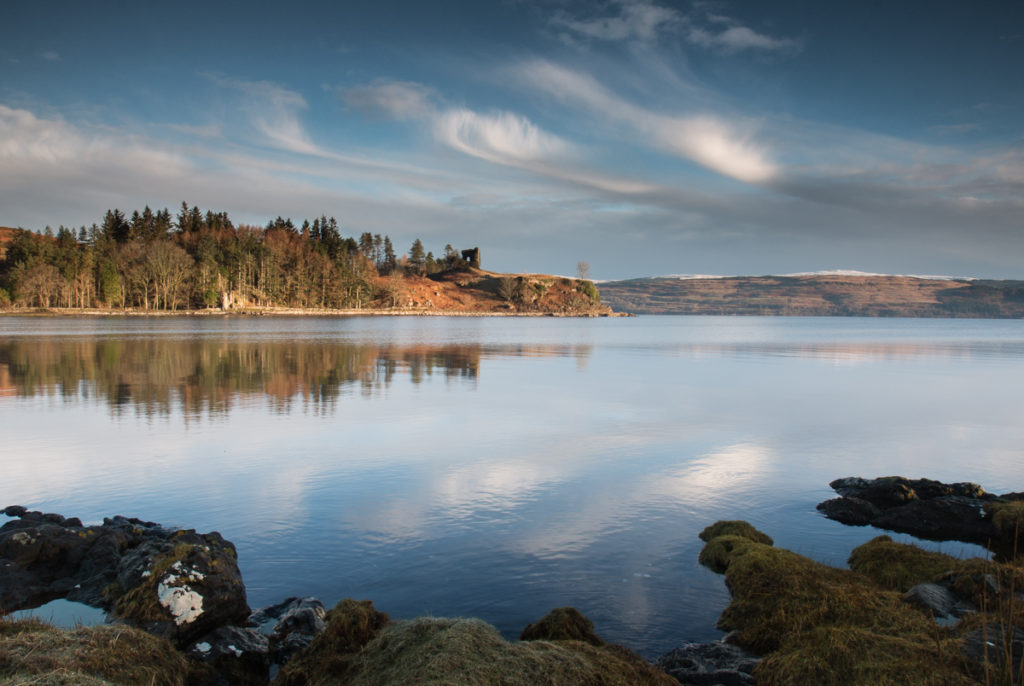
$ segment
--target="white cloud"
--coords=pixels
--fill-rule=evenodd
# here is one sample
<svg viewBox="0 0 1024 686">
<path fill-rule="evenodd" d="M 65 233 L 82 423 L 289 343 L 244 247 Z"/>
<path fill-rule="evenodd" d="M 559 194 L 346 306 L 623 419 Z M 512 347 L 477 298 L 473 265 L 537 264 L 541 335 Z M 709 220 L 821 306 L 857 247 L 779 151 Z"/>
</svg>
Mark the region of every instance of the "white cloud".
<svg viewBox="0 0 1024 686">
<path fill-rule="evenodd" d="M 585 19 L 575 19 L 563 13 L 556 15 L 552 22 L 585 37 L 610 41 L 621 41 L 636 40 L 647 42 L 655 39 L 659 31 L 679 25 L 683 17 L 676 10 L 642 1 L 625 1 L 618 3 L 619 11 L 618 15 Z"/>
<path fill-rule="evenodd" d="M 434 108 L 431 102 L 433 91 L 424 85 L 412 82 L 382 81 L 368 85 L 344 89 L 341 94 L 345 103 L 350 106 L 371 113 L 379 112 L 393 119 L 417 119 L 431 114 Z"/>
<path fill-rule="evenodd" d="M 544 61 L 536 61 L 524 65 L 521 70 L 525 82 L 559 98 L 585 107 L 589 116 L 610 121 L 625 128 L 637 143 L 655 150 L 666 151 L 729 177 L 751 183 L 764 182 L 774 177 L 778 171 L 764 148 L 753 141 L 752 125 L 742 122 L 730 122 L 722 117 L 705 114 L 689 116 L 669 116 L 643 108 L 618 97 L 591 77 Z"/>
<path fill-rule="evenodd" d="M 745 50 L 788 51 L 799 49 L 799 45 L 795 40 L 775 38 L 757 32 L 745 26 L 733 25 L 719 32 L 695 26 L 689 28 L 686 35 L 690 42 L 699 46 L 718 50 L 728 53 L 735 53 Z"/>
<path fill-rule="evenodd" d="M 44 60 L 53 62 L 60 61 L 61 57 L 59 53 L 53 50 L 49 50 L 41 53 L 40 55 Z"/>
<path fill-rule="evenodd" d="M 766 182 L 778 174 L 778 169 L 767 157 L 761 147 L 751 142 L 748 136 L 742 134 L 734 127 L 722 120 L 709 116 L 699 116 L 684 118 L 652 117 L 649 124 L 657 142 L 678 154 L 726 176 L 750 183 Z"/>
<path fill-rule="evenodd" d="M 585 18 L 574 17 L 566 13 L 557 13 L 552 20 L 553 24 L 583 38 L 615 42 L 654 43 L 661 34 L 676 34 L 694 46 L 726 53 L 736 53 L 747 50 L 786 52 L 798 50 L 800 46 L 797 41 L 786 38 L 777 38 L 758 32 L 730 17 L 709 11 L 710 7 L 695 2 L 693 12 L 685 14 L 673 8 L 655 4 L 646 0 L 618 0 L 612 4 L 616 9 L 615 14 Z"/>
<path fill-rule="evenodd" d="M 206 75 L 218 85 L 233 89 L 245 96 L 240 110 L 259 134 L 264 137 L 263 143 L 292 152 L 314 155 L 320 154 L 320 148 L 313 143 L 300 120 L 300 113 L 307 108 L 307 102 L 300 94 L 268 81 L 247 81 L 227 78 L 215 75 Z"/>
<path fill-rule="evenodd" d="M 143 168 L 152 173 L 174 173 L 182 170 L 182 156 L 168 150 L 142 144 L 133 137 L 119 137 L 103 132 L 89 133 L 58 119 L 43 119 L 24 109 L 15 109 L 0 104 L 0 173 L 4 172 L 29 174 L 35 171 L 47 170 L 67 175 L 82 170 L 113 169 L 124 166 Z"/>
<path fill-rule="evenodd" d="M 453 109 L 439 114 L 434 124 L 436 137 L 444 143 L 466 154 L 500 164 L 520 166 L 527 163 L 564 157 L 571 152 L 572 146 L 559 137 L 542 130 L 525 117 L 509 112 L 482 115 L 467 109 Z"/>
</svg>

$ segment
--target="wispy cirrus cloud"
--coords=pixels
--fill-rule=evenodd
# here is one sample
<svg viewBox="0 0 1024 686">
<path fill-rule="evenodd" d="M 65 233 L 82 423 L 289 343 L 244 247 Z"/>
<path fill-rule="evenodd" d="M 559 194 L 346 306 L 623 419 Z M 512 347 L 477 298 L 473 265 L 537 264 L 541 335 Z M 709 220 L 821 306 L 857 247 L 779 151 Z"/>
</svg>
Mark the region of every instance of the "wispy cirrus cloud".
<svg viewBox="0 0 1024 686">
<path fill-rule="evenodd" d="M 308 108 L 307 102 L 301 94 L 269 81 L 249 81 L 230 78 L 214 74 L 204 74 L 214 83 L 234 91 L 244 96 L 240 109 L 256 132 L 262 136 L 265 144 L 288 151 L 305 154 L 319 154 L 320 150 L 313 142 L 300 119 L 301 113 Z"/>
<path fill-rule="evenodd" d="M 728 54 L 750 51 L 773 52 L 794 52 L 800 50 L 800 43 L 794 39 L 776 37 L 758 31 L 729 16 L 718 11 L 715 5 L 696 2 L 688 13 L 646 0 L 615 0 L 607 5 L 593 4 L 603 12 L 582 16 L 563 11 L 555 14 L 551 21 L 554 26 L 578 38 L 614 42 L 654 43 L 662 38 L 679 38 L 692 46 Z"/>
<path fill-rule="evenodd" d="M 623 41 L 636 40 L 646 42 L 655 40 L 660 32 L 680 26 L 686 17 L 674 9 L 657 5 L 647 2 L 622 1 L 615 3 L 617 14 L 584 18 L 575 17 L 565 12 L 557 13 L 551 21 L 554 25 L 586 38 L 610 41 Z"/>
<path fill-rule="evenodd" d="M 687 41 L 695 45 L 720 51 L 726 53 L 735 53 L 747 50 L 774 51 L 794 51 L 799 49 L 799 42 L 786 38 L 776 38 L 756 31 L 746 26 L 738 25 L 733 25 L 720 30 L 690 24 L 686 30 Z"/>
<path fill-rule="evenodd" d="M 425 85 L 413 82 L 379 80 L 371 84 L 343 89 L 340 94 L 344 102 L 349 106 L 370 114 L 382 114 L 390 118 L 402 120 L 419 118 L 430 115 L 435 109 L 432 102 L 434 91 Z"/>
<path fill-rule="evenodd" d="M 520 165 L 526 163 L 564 158 L 572 152 L 572 146 L 564 139 L 544 131 L 525 117 L 509 112 L 497 112 L 493 114 L 481 114 L 467 109 L 459 108 L 438 113 L 434 122 L 434 128 L 437 139 L 449 146 L 466 154 L 500 164 Z"/>
<path fill-rule="evenodd" d="M 626 131 L 635 143 L 657 151 L 666 151 L 729 177 L 746 182 L 757 183 L 768 181 L 777 174 L 777 167 L 771 160 L 764 146 L 754 140 L 754 124 L 709 114 L 697 114 L 681 116 L 662 114 L 632 103 L 616 95 L 591 76 L 544 60 L 535 60 L 519 66 L 522 81 L 568 103 L 583 107 L 587 116 L 608 121 Z"/>
</svg>

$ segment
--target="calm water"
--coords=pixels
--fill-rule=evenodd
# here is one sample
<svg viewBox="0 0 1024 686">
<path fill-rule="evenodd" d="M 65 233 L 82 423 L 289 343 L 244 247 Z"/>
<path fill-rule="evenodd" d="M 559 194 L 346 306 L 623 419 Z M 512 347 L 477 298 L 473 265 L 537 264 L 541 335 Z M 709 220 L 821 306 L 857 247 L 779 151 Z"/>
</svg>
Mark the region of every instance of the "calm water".
<svg viewBox="0 0 1024 686">
<path fill-rule="evenodd" d="M 555 606 L 574 604 L 595 621 L 599 634 L 653 656 L 687 639 L 716 638 L 715 621 L 729 599 L 721 577 L 698 567 L 699 530 L 720 518 L 746 518 L 785 546 L 832 564 L 843 565 L 850 549 L 878 533 L 827 522 L 814 509 L 836 476 L 896 474 L 978 482 L 994 492 L 1024 489 L 1024 321 L 672 317 L 588 320 L 455 318 L 243 319 L 97 319 L 0 317 L 0 505 L 21 504 L 94 522 L 116 513 L 221 534 L 236 543 L 253 607 L 294 595 L 316 595 L 331 605 L 342 597 L 369 598 L 394 617 L 464 615 L 483 617 L 511 637 Z M 971 546 L 945 543 L 946 553 L 977 552 Z"/>
</svg>

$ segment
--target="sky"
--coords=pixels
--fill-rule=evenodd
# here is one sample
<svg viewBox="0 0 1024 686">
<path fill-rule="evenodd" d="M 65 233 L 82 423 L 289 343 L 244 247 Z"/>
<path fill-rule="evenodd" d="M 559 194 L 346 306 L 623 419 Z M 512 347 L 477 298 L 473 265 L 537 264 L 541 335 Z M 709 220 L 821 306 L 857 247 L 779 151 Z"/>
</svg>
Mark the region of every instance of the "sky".
<svg viewBox="0 0 1024 686">
<path fill-rule="evenodd" d="M 587 261 L 594 279 L 615 279 L 670 274 L 774 274 L 837 269 L 1024 279 L 1024 4 L 1018 0 L 897 2 L 593 0 L 463 0 L 346 2 L 58 2 L 0 4 L 0 224 L 35 229 L 98 223 L 107 209 L 179 208 L 183 200 L 204 210 L 227 211 L 236 224 L 335 215 L 345 235 L 387 233 L 401 250 L 420 237 L 429 251 L 480 246 L 485 269 L 575 274 L 578 261 Z"/>
</svg>

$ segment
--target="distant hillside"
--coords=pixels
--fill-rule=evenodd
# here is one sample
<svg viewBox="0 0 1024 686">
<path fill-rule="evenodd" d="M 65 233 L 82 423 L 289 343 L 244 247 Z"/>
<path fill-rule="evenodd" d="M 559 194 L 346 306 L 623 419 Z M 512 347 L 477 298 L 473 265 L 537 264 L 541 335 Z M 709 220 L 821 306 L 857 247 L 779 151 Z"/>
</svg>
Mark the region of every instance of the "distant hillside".
<svg viewBox="0 0 1024 686">
<path fill-rule="evenodd" d="M 829 274 L 820 275 L 695 278 L 649 278 L 599 283 L 602 301 L 615 311 L 642 314 L 775 315 L 792 316 L 863 316 L 1024 318 L 1024 281 L 997 281 L 924 278 L 903 276 Z"/>
</svg>

